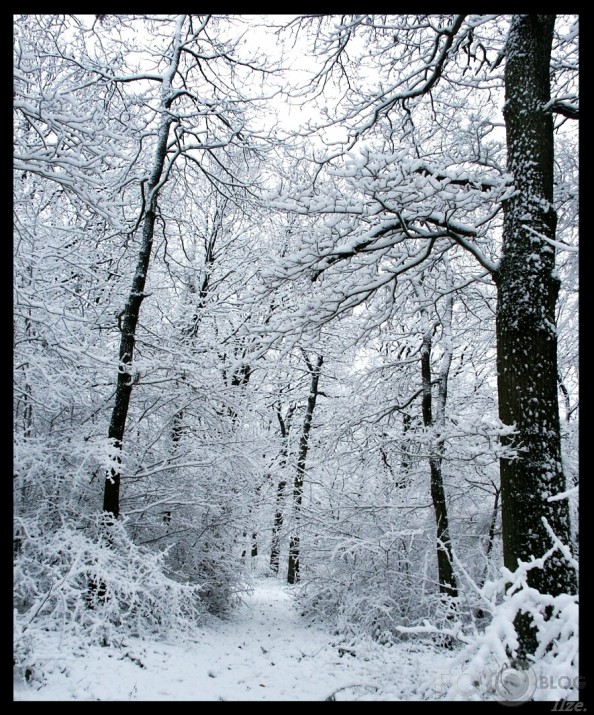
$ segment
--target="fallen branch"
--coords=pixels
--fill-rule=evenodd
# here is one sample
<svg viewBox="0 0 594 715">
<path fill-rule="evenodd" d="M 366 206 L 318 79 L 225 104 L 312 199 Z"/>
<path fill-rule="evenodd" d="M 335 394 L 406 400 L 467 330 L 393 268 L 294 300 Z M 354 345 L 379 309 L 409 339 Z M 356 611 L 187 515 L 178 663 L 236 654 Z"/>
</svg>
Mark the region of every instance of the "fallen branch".
<svg viewBox="0 0 594 715">
<path fill-rule="evenodd" d="M 350 685 L 346 685 L 339 688 L 329 695 L 324 701 L 336 701 L 336 694 L 343 690 L 352 688 L 356 688 L 360 687 L 365 688 L 372 689 L 377 692 L 378 688 L 377 686 L 362 684 L 354 684 Z"/>
</svg>

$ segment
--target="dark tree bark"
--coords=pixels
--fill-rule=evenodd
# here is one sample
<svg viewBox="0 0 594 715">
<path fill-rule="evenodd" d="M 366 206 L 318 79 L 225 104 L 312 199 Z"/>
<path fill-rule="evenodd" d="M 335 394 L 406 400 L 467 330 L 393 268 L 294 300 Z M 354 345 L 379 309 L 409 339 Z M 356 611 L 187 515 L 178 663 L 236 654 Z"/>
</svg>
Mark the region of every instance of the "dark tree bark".
<svg viewBox="0 0 594 715">
<path fill-rule="evenodd" d="M 284 513 L 283 509 L 287 480 L 283 478 L 278 482 L 275 515 L 272 533 L 271 546 L 270 565 L 271 569 L 274 573 L 278 573 L 280 560 L 280 534 L 284 520 Z M 283 419 L 279 406 L 277 410 L 277 416 L 279 423 L 283 443 L 279 463 L 279 469 L 284 470 L 286 466 L 288 455 L 288 442 L 291 419 L 295 409 L 295 405 L 290 405 L 287 411 L 285 418 Z"/>
<path fill-rule="evenodd" d="M 254 531 L 251 536 L 250 555 L 253 559 L 258 556 L 258 533 Z M 242 551 L 241 557 L 244 558 L 247 556 L 247 548 Z M 243 532 L 243 538 L 247 537 L 247 532 Z"/>
<path fill-rule="evenodd" d="M 485 554 L 486 559 L 488 560 L 492 550 L 494 542 L 499 506 L 500 489 L 495 488 L 495 496 L 493 510 L 488 532 Z"/>
<path fill-rule="evenodd" d="M 207 304 L 215 261 L 215 248 L 218 239 L 223 227 L 223 219 L 226 202 L 224 202 L 222 207 L 216 209 L 211 232 L 204 240 L 204 247 L 205 251 L 203 275 L 198 292 L 198 300 L 190 326 L 183 331 L 187 335 L 192 338 L 196 338 L 198 333 L 203 311 Z M 192 283 L 189 288 L 192 293 L 197 292 L 195 287 Z"/>
<path fill-rule="evenodd" d="M 24 376 L 24 386 L 22 392 L 22 402 L 24 407 L 23 412 L 23 438 L 28 439 L 32 436 L 33 418 L 33 403 L 32 388 L 27 375 L 29 367 L 28 361 L 20 366 Z M 25 318 L 25 335 L 27 339 L 34 339 L 34 332 L 31 319 L 31 311 L 29 308 L 28 313 L 28 317 Z M 31 278 L 32 270 L 30 266 L 28 272 Z"/>
<path fill-rule="evenodd" d="M 169 110 L 175 96 L 170 85 L 179 64 L 181 44 L 177 43 L 174 47 L 170 65 L 162 83 L 162 95 L 163 118 L 159 128 L 152 170 L 146 186 L 147 193 L 145 210 L 142 228 L 142 240 L 131 288 L 126 305 L 120 317 L 121 339 L 120 343 L 118 376 L 115 394 L 115 402 L 109 428 L 108 435 L 116 451 L 115 461 L 105 482 L 103 510 L 113 518 L 118 518 L 120 511 L 121 451 L 123 443 L 131 395 L 135 380 L 132 369 L 136 339 L 136 332 L 142 303 L 145 296 L 144 290 L 151 257 L 157 208 L 157 202 L 167 158 L 167 147 L 171 124 L 175 121 Z"/>
<path fill-rule="evenodd" d="M 482 587 L 485 583 L 487 579 L 489 570 L 489 559 L 493 548 L 494 542 L 499 508 L 500 492 L 499 488 L 495 487 L 495 495 L 493 509 L 488 531 L 485 549 L 485 567 L 483 576 L 478 583 L 479 587 Z M 476 612 L 477 618 L 484 618 L 485 613 L 481 607 Z"/>
<path fill-rule="evenodd" d="M 278 482 L 276 502 L 276 508 L 272 534 L 270 561 L 270 565 L 271 569 L 274 573 L 278 573 L 280 560 L 280 534 L 284 520 L 283 504 L 285 496 L 285 492 L 287 483 L 283 478 Z"/>
<path fill-rule="evenodd" d="M 401 452 L 402 450 L 401 468 L 404 475 L 406 475 L 410 468 L 410 456 L 409 452 L 410 448 L 408 436 L 411 426 L 411 416 L 407 413 L 403 413 L 402 418 L 402 443 Z M 403 476 L 402 486 L 405 486 L 405 479 Z"/>
<path fill-rule="evenodd" d="M 449 345 L 444 345 L 444 352 L 437 382 L 437 396 L 435 414 L 433 408 L 431 365 L 432 327 L 424 334 L 421 350 L 422 404 L 423 423 L 425 427 L 436 431 L 436 443 L 429 460 L 431 480 L 431 494 L 437 526 L 437 557 L 439 588 L 441 593 L 453 597 L 457 596 L 457 584 L 452 565 L 452 552 L 449 531 L 448 513 L 442 471 L 444 444 L 443 436 L 439 432 L 443 430 L 445 419 L 445 410 L 447 399 L 447 384 L 451 359 L 451 350 Z M 445 321 L 451 322 L 452 304 L 452 297 L 448 296 Z"/>
<path fill-rule="evenodd" d="M 496 279 L 498 298 L 496 323 L 499 414 L 504 424 L 516 426 L 516 434 L 502 441 L 518 450 L 516 459 L 503 458 L 500 464 L 504 565 L 514 572 L 519 562 L 541 557 L 553 545 L 544 520 L 563 543 L 570 544 L 570 519 L 567 500 L 549 502 L 547 498 L 566 490 L 560 451 L 560 431 L 557 386 L 557 339 L 554 314 L 560 282 L 555 273 L 555 247 L 546 239 L 555 239 L 557 217 L 553 205 L 553 117 L 542 108 L 551 99 L 549 70 L 555 17 L 548 15 L 517 15 L 512 18 L 506 51 L 505 84 L 506 98 L 504 112 L 507 136 L 508 170 L 513 176 L 516 192 L 504 205 L 503 253 Z M 529 585 L 546 594 L 575 593 L 577 586 L 576 572 L 558 550 L 547 559 L 542 568 L 532 568 L 528 578 Z M 520 641 L 520 657 L 533 653 L 537 645 L 534 630 L 528 617 L 521 615 L 516 624 Z"/>
<path fill-rule="evenodd" d="M 309 446 L 309 438 L 318 392 L 318 387 L 323 361 L 323 356 L 318 356 L 315 366 L 304 352 L 303 354 L 311 377 L 311 382 L 302 431 L 300 438 L 296 473 L 293 491 L 294 517 L 294 528 L 289 545 L 288 573 L 287 577 L 288 583 L 292 584 L 299 581 L 300 573 L 300 549 L 299 524 L 306 462 Z"/>
</svg>

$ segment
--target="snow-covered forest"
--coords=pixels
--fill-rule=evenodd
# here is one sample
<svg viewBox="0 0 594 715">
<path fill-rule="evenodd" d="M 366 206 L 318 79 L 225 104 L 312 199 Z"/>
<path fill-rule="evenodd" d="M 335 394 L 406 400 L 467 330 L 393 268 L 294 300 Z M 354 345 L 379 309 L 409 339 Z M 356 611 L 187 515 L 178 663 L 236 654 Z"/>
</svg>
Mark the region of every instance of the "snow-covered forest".
<svg viewBox="0 0 594 715">
<path fill-rule="evenodd" d="M 578 625 L 578 16 L 569 15 L 42 15 L 13 17 L 13 421 L 14 699 L 329 700 L 580 700 Z"/>
</svg>

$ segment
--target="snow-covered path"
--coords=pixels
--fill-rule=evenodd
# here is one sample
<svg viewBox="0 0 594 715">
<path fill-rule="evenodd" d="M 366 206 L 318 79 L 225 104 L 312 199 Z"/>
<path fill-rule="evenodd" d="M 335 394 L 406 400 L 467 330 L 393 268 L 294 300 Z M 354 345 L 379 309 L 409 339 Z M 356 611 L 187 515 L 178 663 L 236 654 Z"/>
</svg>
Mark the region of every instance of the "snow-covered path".
<svg viewBox="0 0 594 715">
<path fill-rule="evenodd" d="M 271 578 L 255 580 L 254 592 L 229 619 L 204 628 L 197 639 L 177 643 L 131 640 L 120 650 L 94 646 L 85 655 L 76 657 L 59 644 L 56 635 L 48 636 L 48 655 L 53 655 L 52 663 L 44 669 L 44 685 L 15 682 L 14 700 L 61 700 L 250 701 L 322 701 L 334 695 L 336 700 L 406 700 L 419 698 L 418 687 L 423 691 L 435 684 L 438 674 L 447 670 L 447 661 L 440 658 L 433 649 L 402 645 L 388 648 L 373 644 L 357 645 L 353 653 L 343 651 L 344 644 L 339 637 L 307 624 L 299 618 L 289 587 Z"/>
</svg>

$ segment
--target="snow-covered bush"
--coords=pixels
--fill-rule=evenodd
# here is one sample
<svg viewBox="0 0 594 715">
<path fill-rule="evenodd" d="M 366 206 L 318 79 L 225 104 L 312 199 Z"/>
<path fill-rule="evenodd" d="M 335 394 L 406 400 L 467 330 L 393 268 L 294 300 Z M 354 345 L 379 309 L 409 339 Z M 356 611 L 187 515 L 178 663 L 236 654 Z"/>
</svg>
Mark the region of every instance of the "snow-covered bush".
<svg viewBox="0 0 594 715">
<path fill-rule="evenodd" d="M 208 612 L 217 616 L 223 616 L 239 603 L 242 595 L 250 589 L 245 565 L 236 559 L 232 547 L 232 541 L 225 529 L 216 526 L 220 518 L 210 523 L 208 514 L 194 515 L 194 520 L 198 520 L 198 524 L 192 523 L 187 518 L 187 531 L 193 538 L 176 539 L 174 535 L 169 541 L 169 545 L 166 549 L 165 563 L 168 568 L 185 575 L 189 582 L 199 586 L 201 602 Z M 180 518 L 181 524 L 186 523 Z"/>
<path fill-rule="evenodd" d="M 316 564 L 313 574 L 306 575 L 299 597 L 302 611 L 310 620 L 330 622 L 338 632 L 348 635 L 367 635 L 383 644 L 404 638 L 397 626 L 419 624 L 425 619 L 440 623 L 447 619 L 448 605 L 440 596 L 435 577 L 434 549 L 422 530 L 387 530 L 381 537 L 341 539 L 335 548 L 331 558 Z"/>
<path fill-rule="evenodd" d="M 200 586 L 181 582 L 166 572 L 163 553 L 155 553 L 133 544 L 120 521 L 107 526 L 100 515 L 85 527 L 69 523 L 49 534 L 37 529 L 35 523 L 21 524 L 21 533 L 26 533 L 26 538 L 22 538 L 15 559 L 14 578 L 15 666 L 25 675 L 36 670 L 35 631 L 60 631 L 63 635 L 80 636 L 88 643 L 109 645 L 129 636 L 162 636 L 177 631 L 186 633 L 205 616 L 207 610 L 200 597 Z"/>
<path fill-rule="evenodd" d="M 459 637 L 467 643 L 457 658 L 455 669 L 456 676 L 451 678 L 452 684 L 447 695 L 448 699 L 477 700 L 494 699 L 507 702 L 522 702 L 529 699 L 544 700 L 579 699 L 578 635 L 579 621 L 578 596 L 564 593 L 555 596 L 541 593 L 527 584 L 527 576 L 531 569 L 542 568 L 544 562 L 559 550 L 568 558 L 577 572 L 578 565 L 567 548 L 553 536 L 553 545 L 543 557 L 521 565 L 514 573 L 503 567 L 498 581 L 488 581 L 480 590 L 485 609 L 491 613 L 491 620 L 483 630 Z M 518 662 L 518 636 L 515 625 L 516 619 L 521 613 L 530 618 L 538 644 L 535 654 Z M 506 676 L 512 679 L 506 683 Z"/>
</svg>

